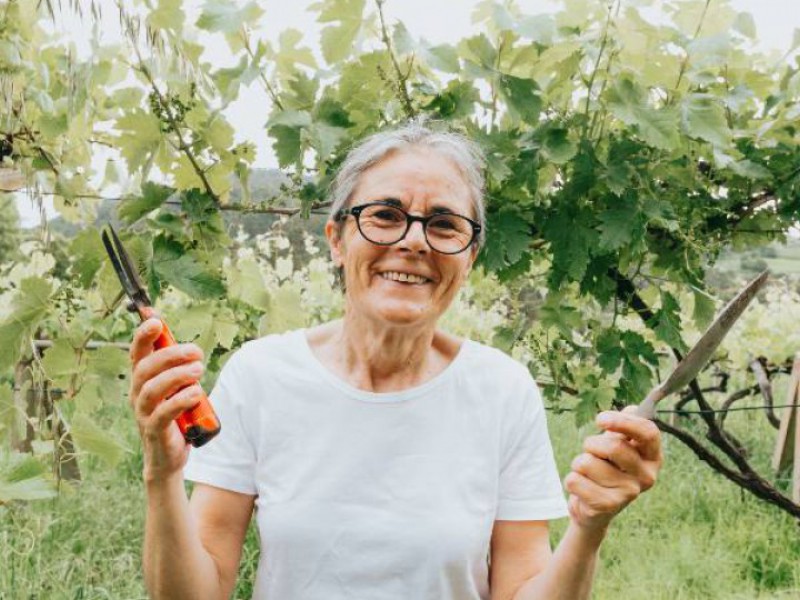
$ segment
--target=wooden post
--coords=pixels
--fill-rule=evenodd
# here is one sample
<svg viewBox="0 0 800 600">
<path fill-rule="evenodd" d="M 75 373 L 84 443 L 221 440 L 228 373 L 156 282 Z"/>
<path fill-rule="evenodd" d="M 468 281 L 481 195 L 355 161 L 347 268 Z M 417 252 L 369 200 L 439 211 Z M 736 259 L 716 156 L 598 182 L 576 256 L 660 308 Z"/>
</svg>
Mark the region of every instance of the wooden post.
<svg viewBox="0 0 800 600">
<path fill-rule="evenodd" d="M 772 465 L 776 472 L 780 472 L 791 466 L 792 498 L 794 502 L 800 502 L 800 408 L 795 405 L 800 404 L 800 353 L 797 353 L 794 360 L 787 395 L 787 405 L 784 409 L 780 425 L 777 444 L 774 452 Z"/>
</svg>

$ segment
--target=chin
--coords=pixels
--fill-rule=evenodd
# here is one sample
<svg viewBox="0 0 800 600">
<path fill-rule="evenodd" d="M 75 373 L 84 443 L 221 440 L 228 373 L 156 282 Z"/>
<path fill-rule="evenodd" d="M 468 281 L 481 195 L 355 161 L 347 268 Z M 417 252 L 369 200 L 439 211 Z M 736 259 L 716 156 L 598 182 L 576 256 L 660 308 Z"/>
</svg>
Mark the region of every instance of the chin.
<svg viewBox="0 0 800 600">
<path fill-rule="evenodd" d="M 398 326 L 408 326 L 421 325 L 431 320 L 432 315 L 430 314 L 428 305 L 419 303 L 411 302 L 396 301 L 385 303 L 374 313 L 377 318 L 385 322 Z"/>
</svg>

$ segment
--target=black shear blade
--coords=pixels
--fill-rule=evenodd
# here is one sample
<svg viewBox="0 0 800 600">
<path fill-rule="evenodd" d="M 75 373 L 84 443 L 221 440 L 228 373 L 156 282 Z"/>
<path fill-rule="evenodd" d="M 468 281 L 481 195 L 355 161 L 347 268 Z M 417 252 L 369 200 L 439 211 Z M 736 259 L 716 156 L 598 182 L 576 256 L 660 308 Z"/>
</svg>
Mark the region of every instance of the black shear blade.
<svg viewBox="0 0 800 600">
<path fill-rule="evenodd" d="M 102 239 L 113 266 L 119 278 L 126 293 L 133 301 L 143 303 L 149 305 L 150 303 L 143 285 L 138 275 L 137 269 L 116 233 L 113 227 L 109 224 L 108 229 L 111 233 L 110 239 L 107 231 L 102 231 Z"/>
</svg>

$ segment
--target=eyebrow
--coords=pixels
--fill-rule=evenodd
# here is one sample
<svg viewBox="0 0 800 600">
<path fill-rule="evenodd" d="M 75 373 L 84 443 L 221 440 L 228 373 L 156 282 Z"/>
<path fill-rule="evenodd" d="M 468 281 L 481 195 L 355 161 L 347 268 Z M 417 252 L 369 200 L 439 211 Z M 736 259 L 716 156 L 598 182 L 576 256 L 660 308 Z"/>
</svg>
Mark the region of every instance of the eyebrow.
<svg viewBox="0 0 800 600">
<path fill-rule="evenodd" d="M 430 214 L 459 214 L 449 207 L 442 205 L 434 205 L 431 209 Z M 398 199 L 389 197 L 379 200 L 379 202 L 385 203 L 385 204 L 406 210 L 402 202 Z"/>
</svg>

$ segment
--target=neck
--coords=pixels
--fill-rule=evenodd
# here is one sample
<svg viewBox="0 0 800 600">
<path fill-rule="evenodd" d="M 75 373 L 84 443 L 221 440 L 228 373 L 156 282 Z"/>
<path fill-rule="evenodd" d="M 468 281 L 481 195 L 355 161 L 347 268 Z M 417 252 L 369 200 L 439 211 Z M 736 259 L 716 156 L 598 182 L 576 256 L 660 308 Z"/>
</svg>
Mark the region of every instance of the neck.
<svg viewBox="0 0 800 600">
<path fill-rule="evenodd" d="M 392 391 L 409 387 L 424 381 L 434 372 L 438 370 L 436 357 L 440 354 L 435 346 L 437 337 L 434 324 L 414 327 L 398 327 L 381 324 L 347 310 L 337 337 L 341 365 L 348 378 L 360 388 L 375 391 Z"/>
</svg>

